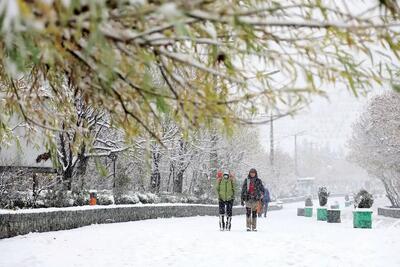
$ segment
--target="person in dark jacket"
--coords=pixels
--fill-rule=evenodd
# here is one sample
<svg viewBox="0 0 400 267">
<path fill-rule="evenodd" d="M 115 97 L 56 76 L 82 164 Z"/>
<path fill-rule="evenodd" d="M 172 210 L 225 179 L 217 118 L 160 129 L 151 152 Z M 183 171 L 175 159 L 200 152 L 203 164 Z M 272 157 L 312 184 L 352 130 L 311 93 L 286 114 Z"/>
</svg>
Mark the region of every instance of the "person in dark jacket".
<svg viewBox="0 0 400 267">
<path fill-rule="evenodd" d="M 242 187 L 241 198 L 241 202 L 242 206 L 246 205 L 246 223 L 247 231 L 257 231 L 257 206 L 259 201 L 261 201 L 264 195 L 264 187 L 261 180 L 258 176 L 256 169 L 252 168 L 249 172 L 248 176 L 245 180 Z"/>
<path fill-rule="evenodd" d="M 269 202 L 271 201 L 270 195 L 269 191 L 267 187 L 265 187 L 264 190 L 264 196 L 263 200 L 264 206 L 263 204 L 264 217 L 266 217 L 268 209 Z"/>
</svg>

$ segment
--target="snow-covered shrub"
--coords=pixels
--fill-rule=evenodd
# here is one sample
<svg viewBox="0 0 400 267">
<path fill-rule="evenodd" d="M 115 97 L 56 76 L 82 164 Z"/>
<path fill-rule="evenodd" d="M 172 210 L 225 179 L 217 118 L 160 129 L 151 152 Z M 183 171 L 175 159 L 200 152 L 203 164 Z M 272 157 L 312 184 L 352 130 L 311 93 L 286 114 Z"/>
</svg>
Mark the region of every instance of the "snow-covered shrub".
<svg viewBox="0 0 400 267">
<path fill-rule="evenodd" d="M 178 202 L 183 203 L 188 203 L 188 197 L 184 196 L 181 196 L 180 199 L 180 201 Z"/>
<path fill-rule="evenodd" d="M 162 203 L 197 203 L 195 204 L 201 203 L 205 203 L 206 201 L 206 199 L 201 199 L 195 196 L 191 195 L 180 194 L 176 195 L 168 193 L 162 193 L 159 198 L 159 201 Z"/>
<path fill-rule="evenodd" d="M 146 193 L 138 193 L 138 197 L 141 203 L 146 204 L 150 203 L 150 201 Z"/>
<path fill-rule="evenodd" d="M 77 206 L 89 205 L 90 196 L 89 192 L 85 191 L 79 193 L 77 193 L 73 195 L 74 204 L 72 205 Z"/>
<path fill-rule="evenodd" d="M 42 202 L 44 207 L 49 208 L 47 207 L 52 207 L 54 201 L 53 199 L 55 198 L 53 190 L 43 190 L 39 195 L 37 201 Z"/>
<path fill-rule="evenodd" d="M 307 197 L 305 201 L 305 205 L 306 207 L 310 207 L 313 206 L 312 198 L 311 197 Z"/>
<path fill-rule="evenodd" d="M 214 199 L 209 199 L 204 202 L 201 203 L 203 204 L 209 204 L 218 205 L 218 199 L 212 198 Z"/>
<path fill-rule="evenodd" d="M 152 193 L 147 193 L 147 195 L 150 201 L 150 203 L 160 203 L 160 199 L 156 194 Z"/>
<path fill-rule="evenodd" d="M 27 192 L 25 192 L 17 191 L 13 193 L 13 198 L 9 200 L 7 204 L 7 208 L 12 209 L 21 209 L 26 208 L 30 206 L 30 200 Z"/>
<path fill-rule="evenodd" d="M 42 193 L 44 194 L 38 198 L 43 201 L 44 207 L 69 207 L 74 205 L 74 196 L 71 191 L 66 191 L 55 189 L 53 190 L 46 190 L 46 191 Z"/>
<path fill-rule="evenodd" d="M 182 196 L 181 198 L 180 196 L 179 202 L 182 203 L 201 203 L 202 201 L 198 198 L 194 196 Z M 208 199 L 204 199 L 203 198 L 204 202 L 208 201 Z"/>
<path fill-rule="evenodd" d="M 330 195 L 330 193 L 325 186 L 321 186 L 323 187 L 319 187 L 318 192 L 319 203 L 321 207 L 325 206 L 327 204 L 329 195 Z"/>
<path fill-rule="evenodd" d="M 145 204 L 158 203 L 160 202 L 160 200 L 157 195 L 156 195 L 152 193 L 138 193 L 137 195 L 141 203 Z"/>
<path fill-rule="evenodd" d="M 203 187 L 199 185 L 196 185 L 193 190 L 193 194 L 197 197 L 199 197 L 203 194 L 204 194 L 205 191 Z"/>
<path fill-rule="evenodd" d="M 73 206 L 75 201 L 74 200 L 74 195 L 71 191 L 67 191 L 65 201 L 64 203 L 66 208 L 67 207 Z"/>
<path fill-rule="evenodd" d="M 162 194 L 160 197 L 161 204 L 162 203 L 177 203 L 179 202 L 179 198 L 176 196 L 168 194 Z"/>
<path fill-rule="evenodd" d="M 106 194 L 98 194 L 97 197 L 97 204 L 100 205 L 110 205 L 114 204 L 114 199 L 112 195 Z"/>
<path fill-rule="evenodd" d="M 136 204 L 140 202 L 139 198 L 137 194 L 125 194 L 120 196 L 119 195 L 116 199 L 115 197 L 115 204 Z"/>
<path fill-rule="evenodd" d="M 213 198 L 208 194 L 202 194 L 200 198 L 200 202 L 203 204 L 217 204 L 218 202 L 219 201 L 215 198 Z"/>
<path fill-rule="evenodd" d="M 355 206 L 358 208 L 371 208 L 373 204 L 374 200 L 372 195 L 367 191 L 363 189 L 359 191 L 355 197 Z"/>
<path fill-rule="evenodd" d="M 46 197 L 48 193 L 49 190 L 42 190 L 37 194 L 35 198 L 33 198 L 33 207 L 36 208 L 43 208 L 48 207 L 47 205 L 47 201 Z"/>
<path fill-rule="evenodd" d="M 193 196 L 188 196 L 187 199 L 187 203 L 199 203 L 199 199 L 197 197 Z"/>
<path fill-rule="evenodd" d="M 178 203 L 179 202 L 179 198 L 176 196 L 170 196 L 167 198 L 170 203 Z"/>
<path fill-rule="evenodd" d="M 35 202 L 35 208 L 42 208 L 46 207 L 45 202 L 43 199 L 37 199 Z"/>
</svg>

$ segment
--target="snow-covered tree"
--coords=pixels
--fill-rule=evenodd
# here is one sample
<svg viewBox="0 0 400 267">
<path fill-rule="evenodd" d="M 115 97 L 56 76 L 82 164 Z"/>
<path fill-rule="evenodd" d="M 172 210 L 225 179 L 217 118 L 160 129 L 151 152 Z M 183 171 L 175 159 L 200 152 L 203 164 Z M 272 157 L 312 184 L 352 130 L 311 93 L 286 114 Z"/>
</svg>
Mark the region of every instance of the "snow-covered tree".
<svg viewBox="0 0 400 267">
<path fill-rule="evenodd" d="M 372 99 L 358 120 L 353 126 L 353 135 L 349 143 L 351 150 L 349 159 L 355 161 L 362 167 L 367 170 L 370 175 L 376 177 L 381 180 L 386 190 L 387 195 L 393 206 L 400 207 L 400 155 L 399 151 L 400 145 L 400 96 L 398 92 L 390 91 L 377 96 Z"/>
<path fill-rule="evenodd" d="M 269 158 L 269 154 L 265 154 L 264 158 L 262 156 L 263 162 L 260 159 L 258 166 L 262 165 L 261 166 L 263 172 L 267 174 L 263 181 L 268 188 L 272 196 L 277 197 L 289 197 L 294 196 L 298 193 L 295 191 L 296 183 L 296 177 L 294 169 L 294 158 L 286 152 L 276 148 L 274 155 L 274 164 L 272 167 L 267 159 Z"/>
</svg>

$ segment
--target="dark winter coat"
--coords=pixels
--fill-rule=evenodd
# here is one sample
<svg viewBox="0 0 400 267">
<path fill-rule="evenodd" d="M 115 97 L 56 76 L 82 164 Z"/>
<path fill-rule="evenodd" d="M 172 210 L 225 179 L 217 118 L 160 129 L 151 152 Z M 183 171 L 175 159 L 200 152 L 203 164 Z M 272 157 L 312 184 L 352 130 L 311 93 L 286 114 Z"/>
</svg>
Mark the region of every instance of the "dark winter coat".
<svg viewBox="0 0 400 267">
<path fill-rule="evenodd" d="M 266 203 L 269 203 L 271 201 L 270 196 L 269 190 L 265 187 L 264 196 L 263 200 L 265 204 Z"/>
<path fill-rule="evenodd" d="M 241 198 L 242 201 L 246 201 L 253 200 L 258 201 L 262 199 L 264 195 L 264 187 L 262 183 L 261 179 L 259 179 L 257 173 L 256 175 L 253 179 L 250 175 L 250 173 L 246 179 L 245 179 L 242 187 Z M 254 182 L 255 191 L 254 195 L 251 195 L 248 190 L 249 190 L 249 186 L 248 186 L 251 181 L 252 179 Z"/>
</svg>

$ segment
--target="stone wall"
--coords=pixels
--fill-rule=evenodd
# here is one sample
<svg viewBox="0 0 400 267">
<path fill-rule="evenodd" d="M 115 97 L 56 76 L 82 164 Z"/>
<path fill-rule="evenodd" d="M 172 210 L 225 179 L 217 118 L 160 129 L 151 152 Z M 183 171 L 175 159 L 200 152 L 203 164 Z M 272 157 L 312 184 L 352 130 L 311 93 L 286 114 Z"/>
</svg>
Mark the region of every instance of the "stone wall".
<svg viewBox="0 0 400 267">
<path fill-rule="evenodd" d="M 218 214 L 218 206 L 214 205 L 172 205 L 134 205 L 108 206 L 102 207 L 100 206 L 79 208 L 65 208 L 46 210 L 46 209 L 18 212 L 0 213 L 0 239 L 26 234 L 32 232 L 44 232 L 71 229 L 93 224 L 99 224 L 142 220 L 160 218 L 200 216 L 212 216 Z M 240 215 L 245 213 L 245 208 L 241 207 L 233 207 L 233 215 Z M 274 210 L 281 209 L 283 206 L 271 205 L 268 210 Z"/>
<path fill-rule="evenodd" d="M 385 217 L 400 218 L 400 208 L 399 208 L 382 207 L 378 208 L 378 215 L 385 216 Z"/>
</svg>

